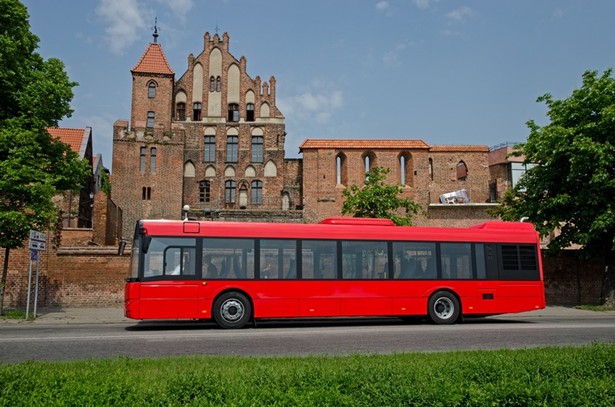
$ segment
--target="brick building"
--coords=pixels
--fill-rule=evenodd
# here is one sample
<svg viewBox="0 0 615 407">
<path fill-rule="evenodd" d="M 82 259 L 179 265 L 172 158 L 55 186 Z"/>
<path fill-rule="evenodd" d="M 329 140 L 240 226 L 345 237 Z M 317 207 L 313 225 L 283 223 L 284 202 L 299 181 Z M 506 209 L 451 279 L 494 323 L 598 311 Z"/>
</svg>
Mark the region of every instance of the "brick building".
<svg viewBox="0 0 615 407">
<path fill-rule="evenodd" d="M 114 124 L 112 198 L 124 211 L 124 236 L 131 236 L 134 222 L 140 218 L 180 218 L 186 205 L 190 207 L 190 217 L 204 217 L 224 211 L 226 217 L 233 218 L 235 212 L 248 211 L 254 216 L 261 217 L 272 212 L 293 209 L 299 204 L 299 163 L 295 160 L 285 160 L 285 118 L 276 106 L 276 82 L 273 76 L 266 82 L 248 75 L 246 57 L 236 59 L 229 51 L 230 36 L 205 33 L 203 50 L 196 56 L 189 55 L 187 68 L 177 81 L 154 32 L 154 39 L 132 71 L 133 83 L 131 121 L 119 120 Z"/>
</svg>

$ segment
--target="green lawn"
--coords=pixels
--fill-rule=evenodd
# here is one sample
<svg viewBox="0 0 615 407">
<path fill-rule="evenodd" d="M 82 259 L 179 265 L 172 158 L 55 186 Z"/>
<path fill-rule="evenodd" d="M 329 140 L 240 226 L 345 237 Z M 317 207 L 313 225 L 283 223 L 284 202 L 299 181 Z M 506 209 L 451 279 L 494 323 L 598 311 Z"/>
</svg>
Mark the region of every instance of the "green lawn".
<svg viewBox="0 0 615 407">
<path fill-rule="evenodd" d="M 133 406 L 144 405 L 167 406 L 183 405 L 208 406 L 443 406 L 615 406 L 615 343 L 578 347 L 556 347 L 520 350 L 476 351 L 382 355 L 290 357 L 180 357 L 153 359 L 136 359 L 122 358 L 73 362 L 29 362 L 17 364 L 0 364 L 0 406 L 60 405 L 65 406 Z M 126 346 L 138 346 L 137 342 Z"/>
</svg>

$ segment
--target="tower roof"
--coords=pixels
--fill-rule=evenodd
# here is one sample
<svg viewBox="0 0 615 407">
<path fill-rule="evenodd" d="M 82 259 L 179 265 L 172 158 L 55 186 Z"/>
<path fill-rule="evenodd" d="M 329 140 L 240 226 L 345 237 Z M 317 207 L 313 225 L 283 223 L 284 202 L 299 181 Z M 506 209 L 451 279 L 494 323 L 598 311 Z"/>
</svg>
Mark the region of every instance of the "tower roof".
<svg viewBox="0 0 615 407">
<path fill-rule="evenodd" d="M 173 75 L 174 73 L 167 61 L 167 60 L 159 43 L 150 43 L 140 60 L 131 71 L 135 73 L 168 74 Z"/>
</svg>

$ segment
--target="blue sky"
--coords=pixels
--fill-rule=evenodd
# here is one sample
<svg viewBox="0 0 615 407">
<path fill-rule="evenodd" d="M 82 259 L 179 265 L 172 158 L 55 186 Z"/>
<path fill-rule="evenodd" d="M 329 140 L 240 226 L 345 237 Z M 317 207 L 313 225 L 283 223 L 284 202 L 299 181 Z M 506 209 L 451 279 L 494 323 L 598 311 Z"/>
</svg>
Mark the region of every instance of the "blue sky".
<svg viewBox="0 0 615 407">
<path fill-rule="evenodd" d="M 39 51 L 45 58 L 56 57 L 64 62 L 71 80 L 79 82 L 72 105 L 75 114 L 61 122 L 62 127 L 93 127 L 95 153 L 102 153 L 105 166 L 111 167 L 113 121 L 131 117 L 131 69 L 139 60 L 151 40 L 155 16 L 158 20 L 159 40 L 177 79 L 186 71 L 188 55 L 202 52 L 204 32 L 230 33 L 230 52 L 237 58 L 246 56 L 248 74 L 268 80 L 273 74 L 277 81 L 277 104 L 286 118 L 286 157 L 299 157 L 298 146 L 307 138 L 421 139 L 430 144 L 476 144 L 492 146 L 507 141 L 523 141 L 528 137 L 527 120 L 547 124 L 545 104 L 536 103 L 536 98 L 548 92 L 560 100 L 580 86 L 583 71 L 614 68 L 615 1 L 548 0 L 482 1 L 426 0 L 109 0 L 23 0 L 30 13 L 31 30 L 41 39 Z"/>
</svg>

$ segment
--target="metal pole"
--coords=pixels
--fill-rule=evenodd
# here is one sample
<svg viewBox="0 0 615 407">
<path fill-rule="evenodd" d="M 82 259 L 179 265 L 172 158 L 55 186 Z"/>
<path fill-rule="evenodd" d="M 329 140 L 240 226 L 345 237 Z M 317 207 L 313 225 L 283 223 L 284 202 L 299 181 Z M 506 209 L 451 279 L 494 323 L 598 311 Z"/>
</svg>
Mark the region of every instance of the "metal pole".
<svg viewBox="0 0 615 407">
<path fill-rule="evenodd" d="M 26 315 L 25 318 L 28 319 L 29 314 L 30 302 L 31 288 L 32 268 L 32 255 L 33 251 L 31 249 L 30 254 L 29 271 L 28 278 L 27 299 L 26 311 Z"/>
<path fill-rule="evenodd" d="M 33 317 L 36 318 L 37 312 L 38 293 L 39 289 L 39 277 L 40 257 L 40 253 L 41 252 L 37 253 L 36 266 L 36 276 L 35 289 L 34 304 L 33 313 Z"/>
</svg>

